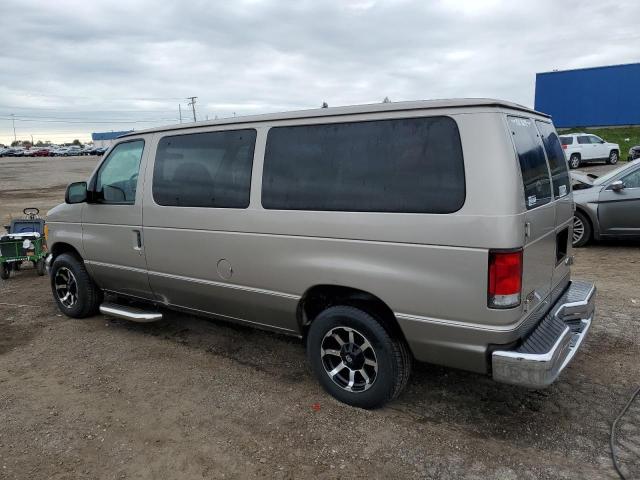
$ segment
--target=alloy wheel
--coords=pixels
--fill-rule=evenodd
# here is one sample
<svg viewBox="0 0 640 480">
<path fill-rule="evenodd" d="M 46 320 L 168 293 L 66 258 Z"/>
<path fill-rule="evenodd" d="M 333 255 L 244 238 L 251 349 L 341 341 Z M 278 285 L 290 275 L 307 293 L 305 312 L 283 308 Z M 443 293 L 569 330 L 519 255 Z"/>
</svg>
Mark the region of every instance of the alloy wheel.
<svg viewBox="0 0 640 480">
<path fill-rule="evenodd" d="M 584 224 L 580 218 L 574 215 L 573 226 L 573 233 L 572 240 L 574 245 L 580 241 L 583 237 L 585 232 L 585 228 Z"/>
<path fill-rule="evenodd" d="M 325 334 L 321 344 L 321 359 L 326 373 L 337 385 L 349 392 L 362 392 L 368 390 L 376 380 L 378 372 L 378 366 L 376 354 L 370 342 L 361 332 L 349 327 L 341 326 L 332 329 Z"/>
<path fill-rule="evenodd" d="M 78 299 L 78 285 L 75 277 L 71 270 L 65 267 L 59 267 L 55 273 L 54 282 L 55 288 L 58 299 L 63 306 L 67 308 L 72 308 L 76 303 Z"/>
<path fill-rule="evenodd" d="M 580 161 L 579 157 L 575 156 L 572 156 L 570 160 L 570 164 L 571 168 L 578 168 L 580 165 Z"/>
</svg>

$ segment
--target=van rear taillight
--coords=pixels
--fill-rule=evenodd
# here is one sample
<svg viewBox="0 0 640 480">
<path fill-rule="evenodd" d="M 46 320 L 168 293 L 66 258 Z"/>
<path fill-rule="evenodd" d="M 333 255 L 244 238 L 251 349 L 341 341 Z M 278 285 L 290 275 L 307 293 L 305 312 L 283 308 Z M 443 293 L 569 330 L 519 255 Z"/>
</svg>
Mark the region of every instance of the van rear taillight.
<svg viewBox="0 0 640 480">
<path fill-rule="evenodd" d="M 503 251 L 489 251 L 488 301 L 489 308 L 510 308 L 518 306 L 521 302 L 522 274 L 523 254 L 522 250 L 505 252 Z"/>
<path fill-rule="evenodd" d="M 566 144 L 562 144 L 562 149 L 566 149 L 565 150 L 567 149 L 567 145 Z"/>
</svg>

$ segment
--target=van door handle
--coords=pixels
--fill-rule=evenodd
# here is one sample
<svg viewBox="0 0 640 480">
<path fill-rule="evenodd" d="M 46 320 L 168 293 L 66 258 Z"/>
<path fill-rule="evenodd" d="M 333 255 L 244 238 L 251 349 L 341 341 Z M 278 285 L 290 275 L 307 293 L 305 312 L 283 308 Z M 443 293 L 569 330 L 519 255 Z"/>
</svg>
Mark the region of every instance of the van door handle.
<svg viewBox="0 0 640 480">
<path fill-rule="evenodd" d="M 141 251 L 142 249 L 142 238 L 141 231 L 139 230 L 133 230 L 133 239 L 134 247 L 133 245 L 134 250 Z"/>
</svg>

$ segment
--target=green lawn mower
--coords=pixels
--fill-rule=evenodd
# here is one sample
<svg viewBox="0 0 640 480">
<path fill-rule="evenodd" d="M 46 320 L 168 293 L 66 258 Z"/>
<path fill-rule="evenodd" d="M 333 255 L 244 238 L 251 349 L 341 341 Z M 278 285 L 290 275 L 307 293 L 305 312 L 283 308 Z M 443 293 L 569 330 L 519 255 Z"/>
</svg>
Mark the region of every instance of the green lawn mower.
<svg viewBox="0 0 640 480">
<path fill-rule="evenodd" d="M 5 226 L 7 233 L 0 237 L 0 278 L 7 280 L 11 276 L 11 272 L 20 270 L 21 265 L 26 261 L 32 262 L 38 275 L 42 276 L 46 273 L 45 260 L 47 252 L 45 233 L 45 221 L 39 215 L 39 208 L 27 208 L 23 210 L 25 218 L 11 220 L 11 224 Z"/>
</svg>

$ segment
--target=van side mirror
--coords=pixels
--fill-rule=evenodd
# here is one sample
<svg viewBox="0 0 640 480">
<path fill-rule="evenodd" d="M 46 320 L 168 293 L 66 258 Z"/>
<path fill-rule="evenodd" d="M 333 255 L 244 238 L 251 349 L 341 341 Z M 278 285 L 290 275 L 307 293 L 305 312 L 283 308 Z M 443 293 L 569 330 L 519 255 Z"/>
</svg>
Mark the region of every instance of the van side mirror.
<svg viewBox="0 0 640 480">
<path fill-rule="evenodd" d="M 610 189 L 616 192 L 618 192 L 622 190 L 626 187 L 623 181 L 622 180 L 618 180 L 613 182 L 610 184 Z"/>
<path fill-rule="evenodd" d="M 68 185 L 65 195 L 65 203 L 72 204 L 83 203 L 87 201 L 87 182 L 75 182 Z"/>
</svg>

